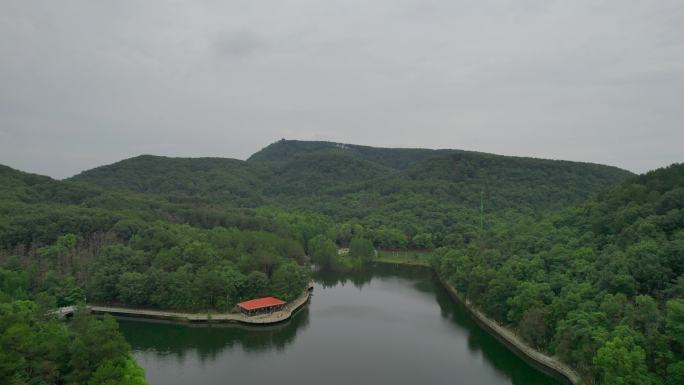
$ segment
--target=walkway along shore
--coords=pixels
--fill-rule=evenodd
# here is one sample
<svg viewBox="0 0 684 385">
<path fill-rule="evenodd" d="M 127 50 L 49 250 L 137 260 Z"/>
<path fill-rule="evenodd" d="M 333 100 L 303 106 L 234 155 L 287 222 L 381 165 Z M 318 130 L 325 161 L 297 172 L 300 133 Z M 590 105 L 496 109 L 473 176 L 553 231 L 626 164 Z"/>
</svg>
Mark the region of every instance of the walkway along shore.
<svg viewBox="0 0 684 385">
<path fill-rule="evenodd" d="M 547 355 L 533 348 L 526 343 L 511 330 L 505 327 L 500 325 L 495 321 L 489 318 L 475 307 L 468 299 L 463 296 L 452 286 L 435 273 L 442 284 L 453 299 L 464 304 L 478 324 L 491 332 L 491 334 L 507 346 L 518 355 L 527 360 L 535 364 L 550 374 L 564 379 L 575 385 L 583 384 L 581 377 L 576 371 L 556 358 Z"/>
<path fill-rule="evenodd" d="M 86 306 L 93 314 L 109 314 L 117 316 L 166 320 L 171 321 L 195 323 L 237 323 L 253 325 L 267 325 L 286 321 L 309 301 L 314 282 L 310 282 L 308 288 L 299 297 L 287 304 L 282 311 L 251 317 L 238 313 L 213 314 L 209 313 L 187 313 L 90 305 Z M 468 310 L 478 324 L 486 329 L 515 353 L 552 375 L 563 378 L 570 383 L 576 385 L 584 384 L 581 377 L 577 372 L 567 365 L 533 348 L 526 343 L 512 331 L 489 318 L 480 311 L 466 298 L 459 293 L 456 289 L 433 271 L 442 285 L 453 299 L 463 304 Z M 71 315 L 75 310 L 75 305 L 58 309 L 55 313 L 61 317 Z M 409 266 L 432 269 L 426 266 L 414 265 Z"/>
<path fill-rule="evenodd" d="M 580 375 L 573 369 L 556 358 L 547 355 L 537 350 L 530 346 L 519 337 L 511 330 L 501 325 L 494 320 L 488 317 L 478 309 L 466 298 L 445 280 L 441 278 L 433 268 L 426 264 L 422 265 L 418 264 L 408 264 L 399 262 L 387 261 L 379 261 L 385 264 L 393 264 L 399 266 L 407 266 L 413 268 L 423 268 L 428 269 L 434 274 L 453 300 L 463 304 L 470 313 L 475 321 L 486 330 L 520 357 L 541 369 L 543 371 L 555 377 L 561 378 L 574 385 L 582 385 L 584 383 Z"/>
<path fill-rule="evenodd" d="M 276 312 L 249 317 L 241 313 L 220 313 L 216 314 L 208 313 L 187 313 L 170 311 L 138 309 L 130 308 L 90 305 L 85 306 L 94 314 L 110 314 L 114 316 L 118 316 L 164 320 L 180 322 L 199 323 L 238 323 L 254 325 L 266 325 L 273 324 L 285 321 L 289 319 L 301 308 L 309 302 L 313 288 L 313 282 L 310 282 L 307 288 L 294 300 L 285 305 L 284 309 Z M 59 309 L 54 313 L 61 317 L 65 317 L 72 314 L 75 310 L 76 306 L 70 306 Z"/>
</svg>

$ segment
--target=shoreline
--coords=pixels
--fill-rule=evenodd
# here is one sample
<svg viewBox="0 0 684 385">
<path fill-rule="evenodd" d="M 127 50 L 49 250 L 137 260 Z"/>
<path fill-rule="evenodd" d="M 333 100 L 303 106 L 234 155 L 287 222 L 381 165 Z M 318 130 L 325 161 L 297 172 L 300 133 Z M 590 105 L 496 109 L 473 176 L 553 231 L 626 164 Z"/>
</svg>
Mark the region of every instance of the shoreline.
<svg viewBox="0 0 684 385">
<path fill-rule="evenodd" d="M 210 324 L 233 323 L 249 325 L 271 325 L 287 321 L 299 310 L 309 303 L 313 289 L 313 280 L 302 293 L 295 299 L 287 304 L 283 310 L 271 313 L 249 317 L 241 313 L 191 313 L 171 311 L 139 309 L 122 307 L 91 305 L 86 305 L 86 307 L 91 313 L 96 315 L 109 314 L 115 317 L 122 317 L 130 319 L 136 318 L 140 319 L 163 320 L 178 323 L 201 324 Z M 55 314 L 63 318 L 71 315 L 75 310 L 75 305 L 70 307 L 60 308 Z"/>
<path fill-rule="evenodd" d="M 438 281 L 452 299 L 465 306 L 474 321 L 507 347 L 514 353 L 540 370 L 550 375 L 573 385 L 580 385 L 584 384 L 580 375 L 573 369 L 556 358 L 547 355 L 530 346 L 525 342 L 514 332 L 488 317 L 473 305 L 468 299 L 463 297 L 456 289 L 438 275 L 430 265 L 403 263 L 396 261 L 374 261 L 381 264 L 403 266 L 413 268 L 427 268 L 435 275 Z M 228 324 L 239 324 L 257 326 L 273 325 L 289 320 L 299 310 L 310 302 L 313 285 L 313 280 L 300 296 L 287 304 L 285 309 L 281 311 L 258 316 L 248 317 L 240 313 L 222 313 L 218 314 L 204 313 L 189 313 L 91 305 L 86 306 L 92 314 L 110 314 L 115 317 L 132 319 L 158 320 L 195 325 Z M 62 318 L 73 314 L 75 306 L 58 309 L 55 314 Z"/>
<path fill-rule="evenodd" d="M 477 323 L 510 349 L 517 355 L 529 362 L 548 374 L 560 378 L 573 385 L 580 385 L 584 383 L 580 375 L 573 369 L 556 358 L 549 356 L 542 352 L 530 346 L 519 337 L 516 333 L 488 317 L 473 305 L 468 299 L 463 297 L 454 287 L 437 275 L 438 280 L 453 299 L 463 304 Z"/>
<path fill-rule="evenodd" d="M 429 264 L 423 261 L 413 261 L 409 262 L 399 261 L 387 259 L 381 259 L 376 259 L 371 262 L 375 264 L 396 265 L 413 267 L 417 267 L 430 268 Z"/>
<path fill-rule="evenodd" d="M 381 261 L 382 264 L 392 264 L 411 267 L 428 268 L 436 277 L 439 282 L 453 300 L 463 304 L 477 324 L 483 328 L 517 355 L 544 372 L 554 377 L 561 379 L 566 382 L 573 385 L 585 384 L 580 375 L 572 368 L 556 358 L 549 356 L 530 346 L 525 342 L 514 332 L 488 317 L 473 305 L 468 299 L 463 297 L 458 291 L 436 273 L 430 266 L 424 265 L 385 261 Z"/>
</svg>

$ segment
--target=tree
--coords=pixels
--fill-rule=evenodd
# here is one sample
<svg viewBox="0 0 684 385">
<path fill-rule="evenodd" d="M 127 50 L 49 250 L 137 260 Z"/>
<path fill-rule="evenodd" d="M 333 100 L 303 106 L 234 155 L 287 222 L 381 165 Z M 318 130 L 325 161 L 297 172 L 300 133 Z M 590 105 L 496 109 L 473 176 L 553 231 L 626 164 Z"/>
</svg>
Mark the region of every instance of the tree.
<svg viewBox="0 0 684 385">
<path fill-rule="evenodd" d="M 487 286 L 487 289 L 480 300 L 483 308 L 487 314 L 499 320 L 505 320 L 510 308 L 510 306 L 507 301 L 510 296 L 514 293 L 518 283 L 512 276 L 503 271 L 498 271 L 495 278 L 492 279 Z"/>
<path fill-rule="evenodd" d="M 10 299 L 24 299 L 28 298 L 29 280 L 28 274 L 24 271 L 18 270 L 10 270 L 0 267 L 0 302 L 6 302 L 1 300 L 4 295 L 8 303 Z"/>
<path fill-rule="evenodd" d="M 395 228 L 381 227 L 374 232 L 374 238 L 375 242 L 379 248 L 384 249 L 404 249 L 407 244 L 406 235 L 400 230 Z"/>
<path fill-rule="evenodd" d="M 362 264 L 369 262 L 375 257 L 375 251 L 372 244 L 369 240 L 362 238 L 356 238 L 352 239 L 350 246 L 349 256 L 357 260 Z"/>
<path fill-rule="evenodd" d="M 597 351 L 603 344 L 608 334 L 605 327 L 606 319 L 605 314 L 598 312 L 593 312 L 573 311 L 564 319 L 558 322 L 552 344 L 553 351 L 566 363 L 576 366 L 582 375 L 595 376 L 595 370 L 592 366 L 592 361 Z"/>
<path fill-rule="evenodd" d="M 227 299 L 229 292 L 228 287 L 228 283 L 223 274 L 217 270 L 206 268 L 202 268 L 196 275 L 194 285 L 192 286 L 196 287 L 199 294 L 199 298 L 197 298 L 197 305 L 204 309 L 208 309 L 217 308 L 222 309 L 227 307 Z"/>
<path fill-rule="evenodd" d="M 257 271 L 251 271 L 246 277 L 240 289 L 240 295 L 244 300 L 262 297 L 268 294 L 269 290 L 269 282 L 268 277 L 264 273 Z"/>
<path fill-rule="evenodd" d="M 605 294 L 600 304 L 600 310 L 605 313 L 610 320 L 615 323 L 622 319 L 629 306 L 627 298 L 623 293 L 612 294 L 608 293 L 609 294 Z"/>
<path fill-rule="evenodd" d="M 129 247 L 122 245 L 113 245 L 103 248 L 100 252 L 93 267 L 94 272 L 88 287 L 89 297 L 96 301 L 107 302 L 114 301 L 118 296 L 118 292 L 119 288 L 118 281 L 127 266 L 134 264 L 139 257 L 138 253 Z"/>
<path fill-rule="evenodd" d="M 666 385 L 679 385 L 684 384 L 684 361 L 680 361 L 672 363 L 668 366 L 667 371 L 667 378 Z"/>
<path fill-rule="evenodd" d="M 321 268 L 326 269 L 330 268 L 330 267 L 337 255 L 337 249 L 333 241 L 323 235 L 317 235 L 309 241 L 308 249 L 310 257 L 311 257 L 314 263 L 318 264 Z"/>
<path fill-rule="evenodd" d="M 136 272 L 125 272 L 119 277 L 118 284 L 119 300 L 124 303 L 137 306 L 146 304 L 148 301 L 149 295 L 148 291 L 147 278 L 144 274 Z"/>
<path fill-rule="evenodd" d="M 73 305 L 84 301 L 85 295 L 84 291 L 74 277 L 70 275 L 65 275 L 60 277 L 56 277 L 55 285 L 51 287 L 46 288 L 46 292 L 55 296 L 58 307 Z"/>
<path fill-rule="evenodd" d="M 593 361 L 598 367 L 601 372 L 603 380 L 602 384 L 607 385 L 651 385 L 652 381 L 646 365 L 646 355 L 644 350 L 641 346 L 637 345 L 633 336 L 636 333 L 625 326 L 619 326 L 615 332 L 616 336 L 605 342 L 603 346 L 599 348 Z"/>
<path fill-rule="evenodd" d="M 88 382 L 89 385 L 146 385 L 147 383 L 144 376 L 144 371 L 130 356 L 122 362 L 115 362 L 111 360 L 106 360 L 97 368 Z"/>
<path fill-rule="evenodd" d="M 522 337 L 534 346 L 538 348 L 546 345 L 548 337 L 548 329 L 545 320 L 545 314 L 543 310 L 536 308 L 525 311 L 519 325 L 519 330 Z"/>
<path fill-rule="evenodd" d="M 293 300 L 305 290 L 308 284 L 310 277 L 307 269 L 292 262 L 286 262 L 277 268 L 274 273 L 271 280 L 271 286 L 275 295 L 281 299 L 288 302 Z"/>
<path fill-rule="evenodd" d="M 118 330 L 118 324 L 111 315 L 105 315 L 101 321 L 89 315 L 85 309 L 79 308 L 73 318 L 73 330 L 76 334 L 76 337 L 82 341 L 87 353 L 87 365 L 88 371 L 94 371 L 100 363 L 108 359 L 119 361 L 125 359 L 128 355 L 130 348 L 128 344 Z"/>
<path fill-rule="evenodd" d="M 0 304 L 0 383 L 56 383 L 67 370 L 68 352 L 70 337 L 66 328 L 61 322 L 51 319 L 46 319 L 38 313 L 38 306 L 33 302 L 26 300 L 20 300 Z"/>
<path fill-rule="evenodd" d="M 337 229 L 336 239 L 337 243 L 344 246 L 348 245 L 353 236 L 352 224 L 348 223 L 345 223 L 338 226 Z M 311 253 L 311 250 L 308 251 Z"/>
<path fill-rule="evenodd" d="M 47 259 L 51 267 L 63 271 L 66 269 L 67 262 L 64 257 L 77 246 L 78 240 L 78 236 L 74 234 L 66 234 L 59 237 L 56 242 L 52 245 L 40 248 L 36 251 L 41 258 Z"/>
<path fill-rule="evenodd" d="M 666 302 L 666 327 L 669 336 L 680 345 L 680 348 L 684 348 L 684 299 L 673 299 Z"/>
<path fill-rule="evenodd" d="M 0 303 L 0 384 L 117 384 L 146 385 L 143 372 L 132 359 L 129 346 L 119 332 L 117 324 L 109 315 L 100 321 L 89 314 L 83 307 L 79 307 L 70 323 L 42 314 L 43 309 L 31 301 L 25 300 L 17 300 L 7 303 Z"/>
<path fill-rule="evenodd" d="M 520 321 L 526 311 L 535 308 L 542 308 L 552 300 L 554 294 L 550 287 L 547 283 L 540 283 L 527 281 L 520 284 L 514 296 L 507 301 L 511 308 L 508 313 L 508 319 L 516 323 Z"/>
<path fill-rule="evenodd" d="M 412 244 L 413 242 L 414 247 L 421 249 L 431 249 L 434 247 L 432 234 L 428 233 L 420 233 L 415 235 L 412 239 Z"/>
</svg>

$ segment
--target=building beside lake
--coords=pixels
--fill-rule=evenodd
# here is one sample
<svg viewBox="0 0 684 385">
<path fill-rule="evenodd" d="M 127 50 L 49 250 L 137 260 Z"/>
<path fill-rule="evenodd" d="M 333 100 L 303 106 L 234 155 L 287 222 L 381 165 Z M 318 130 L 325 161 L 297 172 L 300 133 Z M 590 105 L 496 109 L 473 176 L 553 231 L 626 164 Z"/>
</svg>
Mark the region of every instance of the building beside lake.
<svg viewBox="0 0 684 385">
<path fill-rule="evenodd" d="M 282 310 L 286 304 L 286 302 L 274 297 L 264 297 L 242 302 L 237 305 L 242 313 L 248 316 L 271 313 Z"/>
</svg>

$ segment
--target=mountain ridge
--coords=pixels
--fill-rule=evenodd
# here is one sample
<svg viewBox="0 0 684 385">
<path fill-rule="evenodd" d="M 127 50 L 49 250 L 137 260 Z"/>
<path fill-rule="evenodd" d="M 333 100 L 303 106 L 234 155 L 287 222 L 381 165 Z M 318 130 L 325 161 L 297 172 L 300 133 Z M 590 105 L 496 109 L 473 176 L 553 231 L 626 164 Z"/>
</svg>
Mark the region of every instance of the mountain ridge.
<svg viewBox="0 0 684 385">
<path fill-rule="evenodd" d="M 418 161 L 440 156 L 458 153 L 478 155 L 491 155 L 510 158 L 548 161 L 601 166 L 621 170 L 636 175 L 631 171 L 615 166 L 593 162 L 515 155 L 505 155 L 473 150 L 441 148 L 436 149 L 415 147 L 379 147 L 338 142 L 324 141 L 312 141 L 282 139 L 272 143 L 251 155 L 245 160 L 249 162 L 280 161 L 305 153 L 318 153 L 328 151 L 345 151 L 370 160 L 381 158 L 378 154 L 389 153 L 400 154 L 401 160 L 395 162 L 399 165 L 392 168 L 405 169 Z M 409 160 L 415 160 L 412 164 Z"/>
<path fill-rule="evenodd" d="M 474 214 L 479 208 L 482 194 L 489 212 L 513 209 L 519 211 L 540 211 L 557 209 L 581 202 L 590 196 L 634 175 L 617 167 L 578 162 L 506 156 L 461 150 L 395 149 L 333 143 L 280 140 L 257 152 L 245 161 L 228 158 L 175 158 L 144 155 L 85 171 L 69 179 L 102 187 L 159 195 L 175 201 L 226 205 L 234 207 L 254 207 L 269 205 L 298 210 L 307 210 L 324 213 L 339 221 L 372 221 L 377 224 L 392 223 L 390 217 L 401 216 L 406 219 L 427 216 L 440 217 L 465 210 Z M 412 200 L 417 201 L 409 211 L 404 205 L 399 211 L 389 208 Z M 373 208 L 384 207 L 386 218 L 380 218 Z"/>
</svg>

